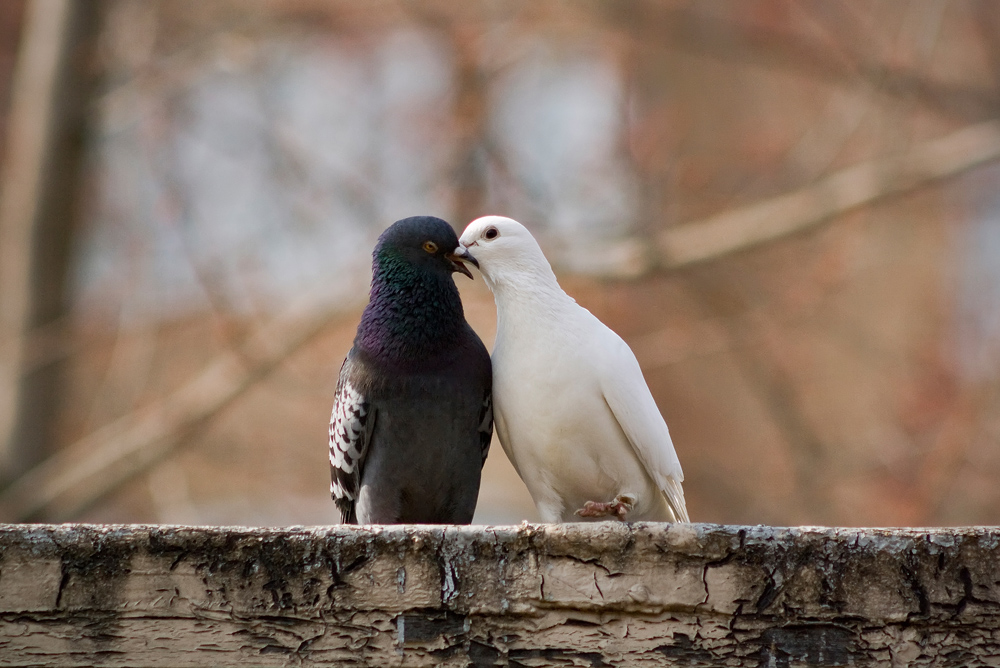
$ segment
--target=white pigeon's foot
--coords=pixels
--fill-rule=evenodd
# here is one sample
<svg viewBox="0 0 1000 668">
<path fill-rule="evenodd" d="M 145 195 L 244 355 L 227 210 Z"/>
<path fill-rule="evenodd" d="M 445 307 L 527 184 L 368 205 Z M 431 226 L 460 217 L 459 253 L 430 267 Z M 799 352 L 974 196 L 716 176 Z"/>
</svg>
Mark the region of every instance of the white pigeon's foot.
<svg viewBox="0 0 1000 668">
<path fill-rule="evenodd" d="M 619 494 L 615 499 L 610 502 L 603 502 L 587 501 L 582 509 L 575 511 L 576 515 L 587 518 L 614 517 L 624 522 L 627 515 L 633 508 L 637 498 L 628 494 Z"/>
</svg>

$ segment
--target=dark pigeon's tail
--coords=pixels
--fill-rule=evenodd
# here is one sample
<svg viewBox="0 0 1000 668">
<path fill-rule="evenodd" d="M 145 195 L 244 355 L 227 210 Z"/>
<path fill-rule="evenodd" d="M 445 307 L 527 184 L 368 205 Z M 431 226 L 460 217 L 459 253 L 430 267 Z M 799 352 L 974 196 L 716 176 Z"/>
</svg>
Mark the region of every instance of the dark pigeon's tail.
<svg viewBox="0 0 1000 668">
<path fill-rule="evenodd" d="M 357 524 L 356 503 L 348 499 L 341 499 L 334 496 L 334 500 L 341 513 L 341 524 Z"/>
</svg>

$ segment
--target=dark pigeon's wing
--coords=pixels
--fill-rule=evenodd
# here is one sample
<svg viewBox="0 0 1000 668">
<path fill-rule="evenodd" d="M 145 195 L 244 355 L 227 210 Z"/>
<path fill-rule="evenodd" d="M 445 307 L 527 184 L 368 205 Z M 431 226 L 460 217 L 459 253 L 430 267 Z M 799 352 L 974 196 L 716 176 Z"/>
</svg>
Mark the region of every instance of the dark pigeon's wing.
<svg viewBox="0 0 1000 668">
<path fill-rule="evenodd" d="M 375 411 L 364 395 L 356 389 L 349 379 L 349 360 L 345 360 L 340 376 L 330 422 L 329 439 L 331 474 L 331 496 L 340 510 L 343 523 L 356 523 L 355 507 L 360 488 L 361 475 L 375 422 Z"/>
<path fill-rule="evenodd" d="M 493 412 L 491 391 L 487 390 L 483 403 L 480 415 L 478 431 L 480 438 L 482 457 L 482 463 L 485 464 L 492 438 L 493 432 Z"/>
</svg>

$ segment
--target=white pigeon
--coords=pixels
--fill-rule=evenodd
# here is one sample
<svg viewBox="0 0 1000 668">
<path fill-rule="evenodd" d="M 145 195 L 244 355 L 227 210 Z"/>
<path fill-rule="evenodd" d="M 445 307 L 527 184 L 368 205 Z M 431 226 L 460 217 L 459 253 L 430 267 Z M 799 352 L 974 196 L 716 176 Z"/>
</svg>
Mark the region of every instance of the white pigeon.
<svg viewBox="0 0 1000 668">
<path fill-rule="evenodd" d="M 689 522 L 682 486 L 683 474 L 666 425 L 649 390 L 634 354 L 622 339 L 561 289 L 540 247 L 526 228 L 513 219 L 490 215 L 470 222 L 459 241 L 476 261 L 497 304 L 497 336 L 492 356 L 494 421 L 501 445 L 528 489 L 544 522 L 613 518 L 631 521 L 660 521 Z"/>
</svg>

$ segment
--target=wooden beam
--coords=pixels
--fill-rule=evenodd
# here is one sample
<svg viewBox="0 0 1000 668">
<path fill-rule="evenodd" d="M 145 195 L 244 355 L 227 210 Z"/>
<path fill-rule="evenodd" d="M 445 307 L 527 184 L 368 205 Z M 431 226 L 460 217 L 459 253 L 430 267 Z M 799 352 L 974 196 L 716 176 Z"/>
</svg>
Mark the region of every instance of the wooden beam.
<svg viewBox="0 0 1000 668">
<path fill-rule="evenodd" d="M 1000 646 L 1000 534 L 999 528 L 871 529 L 732 527 L 715 525 L 603 524 L 484 526 L 384 526 L 269 529 L 69 525 L 0 525 L 0 655 L 5 665 L 60 666 L 238 666 L 336 665 L 355 666 L 785 666 L 994 665 Z"/>
</svg>

